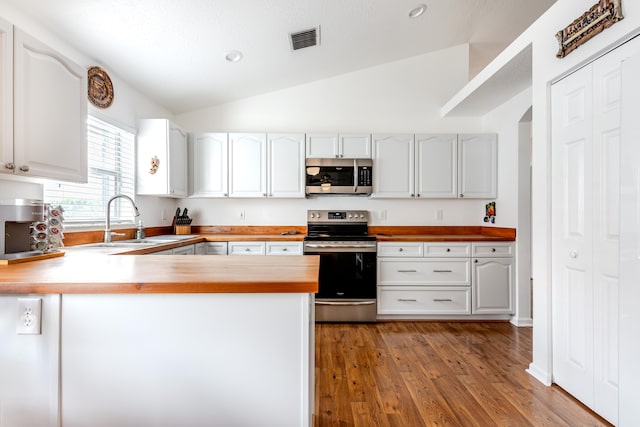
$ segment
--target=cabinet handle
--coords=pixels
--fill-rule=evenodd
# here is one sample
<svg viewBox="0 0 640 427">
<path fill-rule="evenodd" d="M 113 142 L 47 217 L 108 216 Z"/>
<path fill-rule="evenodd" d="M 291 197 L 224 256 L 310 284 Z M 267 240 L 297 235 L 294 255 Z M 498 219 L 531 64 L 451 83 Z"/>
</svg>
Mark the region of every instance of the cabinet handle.
<svg viewBox="0 0 640 427">
<path fill-rule="evenodd" d="M 285 252 L 288 250 L 285 246 L 283 249 L 282 247 L 282 251 Z"/>
<path fill-rule="evenodd" d="M 418 271 L 416 270 L 398 270 L 398 272 L 405 273 L 414 273 Z"/>
<path fill-rule="evenodd" d="M 463 196 L 465 195 L 461 193 L 459 196 L 461 198 L 465 197 Z"/>
<path fill-rule="evenodd" d="M 223 195 L 224 197 L 228 197 L 228 193 L 224 193 Z"/>
<path fill-rule="evenodd" d="M 412 194 L 409 196 L 414 197 L 415 197 L 415 194 Z"/>
<path fill-rule="evenodd" d="M 415 195 L 417 196 L 415 197 L 419 197 L 417 198 L 421 197 L 419 193 Z"/>
<path fill-rule="evenodd" d="M 24 172 L 28 172 L 29 171 L 29 167 L 28 165 L 24 165 L 19 167 L 20 171 Z"/>
<path fill-rule="evenodd" d="M 417 300 L 415 299 L 407 299 L 399 298 L 398 301 L 403 302 L 417 302 Z"/>
<path fill-rule="evenodd" d="M 249 252 L 250 250 L 250 248 L 245 248 L 245 252 Z"/>
<path fill-rule="evenodd" d="M 434 302 L 452 302 L 452 299 L 446 299 L 442 298 L 444 299 L 433 299 Z"/>
<path fill-rule="evenodd" d="M 433 270 L 434 273 L 451 273 L 454 271 L 450 270 Z"/>
<path fill-rule="evenodd" d="M 15 164 L 10 162 L 5 164 L 5 168 L 11 170 L 15 170 Z"/>
<path fill-rule="evenodd" d="M 403 248 L 399 248 L 398 250 L 399 252 L 403 252 L 404 249 Z"/>
</svg>

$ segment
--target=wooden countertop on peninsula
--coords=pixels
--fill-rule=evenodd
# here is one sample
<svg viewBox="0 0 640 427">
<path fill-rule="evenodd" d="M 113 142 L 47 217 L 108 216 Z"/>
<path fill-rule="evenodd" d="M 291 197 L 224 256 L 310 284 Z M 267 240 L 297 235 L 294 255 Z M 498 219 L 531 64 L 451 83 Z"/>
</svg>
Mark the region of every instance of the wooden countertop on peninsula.
<svg viewBox="0 0 640 427">
<path fill-rule="evenodd" d="M 18 264 L 0 266 L 0 294 L 81 294 L 124 293 L 134 294 L 149 293 L 316 293 L 318 286 L 319 256 L 224 256 L 194 255 L 188 256 L 142 255 L 113 256 L 96 253 L 79 253 L 67 253 L 64 257 Z"/>
</svg>

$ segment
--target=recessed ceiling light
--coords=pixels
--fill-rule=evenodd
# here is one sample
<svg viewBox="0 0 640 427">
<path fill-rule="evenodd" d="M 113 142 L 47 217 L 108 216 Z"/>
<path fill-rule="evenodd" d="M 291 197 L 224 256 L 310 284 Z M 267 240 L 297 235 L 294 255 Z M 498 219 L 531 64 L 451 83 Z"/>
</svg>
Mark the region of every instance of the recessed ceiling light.
<svg viewBox="0 0 640 427">
<path fill-rule="evenodd" d="M 243 58 L 243 54 L 239 51 L 231 51 L 226 54 L 225 59 L 229 62 L 238 62 Z"/>
<path fill-rule="evenodd" d="M 408 16 L 413 19 L 418 17 L 422 15 L 426 10 L 427 6 L 424 4 L 419 4 L 414 8 L 410 11 Z"/>
</svg>

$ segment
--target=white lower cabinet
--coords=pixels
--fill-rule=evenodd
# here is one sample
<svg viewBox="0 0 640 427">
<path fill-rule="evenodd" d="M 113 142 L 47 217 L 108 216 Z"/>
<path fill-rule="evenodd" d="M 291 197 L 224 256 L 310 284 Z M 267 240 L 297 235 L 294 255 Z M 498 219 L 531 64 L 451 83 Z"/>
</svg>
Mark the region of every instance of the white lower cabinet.
<svg viewBox="0 0 640 427">
<path fill-rule="evenodd" d="M 195 253 L 195 244 L 190 244 L 192 245 L 188 245 L 175 248 L 172 250 L 172 254 L 175 255 L 194 255 Z"/>
<path fill-rule="evenodd" d="M 378 246 L 378 314 L 403 316 L 432 315 L 507 315 L 513 312 L 513 289 L 514 285 L 513 246 L 512 242 L 483 242 L 479 243 L 461 242 L 380 242 Z"/>
<path fill-rule="evenodd" d="M 227 255 L 228 247 L 227 242 L 200 242 L 195 245 L 195 255 Z"/>
</svg>

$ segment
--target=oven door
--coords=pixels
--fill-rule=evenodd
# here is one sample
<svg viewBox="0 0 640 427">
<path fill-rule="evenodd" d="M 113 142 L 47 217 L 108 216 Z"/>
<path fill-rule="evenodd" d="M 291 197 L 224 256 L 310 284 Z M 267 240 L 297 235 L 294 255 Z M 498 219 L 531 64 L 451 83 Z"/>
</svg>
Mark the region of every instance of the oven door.
<svg viewBox="0 0 640 427">
<path fill-rule="evenodd" d="M 376 252 L 327 252 L 321 251 L 315 252 L 311 249 L 305 249 L 305 255 L 320 255 L 319 289 L 316 298 L 316 322 L 375 322 L 377 313 L 376 300 Z"/>
</svg>

